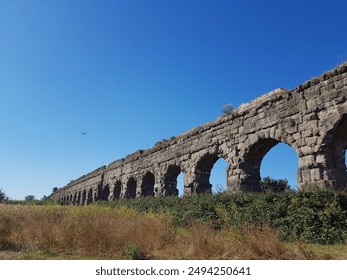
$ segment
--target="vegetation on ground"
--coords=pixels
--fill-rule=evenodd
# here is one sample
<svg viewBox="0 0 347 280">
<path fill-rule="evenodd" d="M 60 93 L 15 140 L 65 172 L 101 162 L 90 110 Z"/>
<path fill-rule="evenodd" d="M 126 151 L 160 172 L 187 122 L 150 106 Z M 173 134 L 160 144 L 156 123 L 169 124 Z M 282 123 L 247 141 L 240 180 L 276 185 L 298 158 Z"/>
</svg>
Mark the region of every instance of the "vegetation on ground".
<svg viewBox="0 0 347 280">
<path fill-rule="evenodd" d="M 92 204 L 85 207 L 70 207 L 40 202 L 27 202 L 20 204 L 0 203 L 0 259 L 347 259 L 347 194 L 330 190 L 310 190 L 297 192 L 287 191 L 282 193 L 270 192 L 255 194 L 246 193 L 205 195 L 186 197 L 145 198 Z"/>
<path fill-rule="evenodd" d="M 154 213 L 167 213 L 175 226 L 187 226 L 196 221 L 208 224 L 211 228 L 218 230 L 228 227 L 242 228 L 252 226 L 262 227 L 267 226 L 277 231 L 283 241 L 299 241 L 321 244 L 334 244 L 344 242 L 347 238 L 347 193 L 335 191 L 330 189 L 313 189 L 299 192 L 292 191 L 256 193 L 247 193 L 241 192 L 232 194 L 201 195 L 190 197 L 145 198 L 132 200 L 123 200 L 112 203 L 112 207 L 118 207 L 125 206 L 141 212 Z"/>
</svg>

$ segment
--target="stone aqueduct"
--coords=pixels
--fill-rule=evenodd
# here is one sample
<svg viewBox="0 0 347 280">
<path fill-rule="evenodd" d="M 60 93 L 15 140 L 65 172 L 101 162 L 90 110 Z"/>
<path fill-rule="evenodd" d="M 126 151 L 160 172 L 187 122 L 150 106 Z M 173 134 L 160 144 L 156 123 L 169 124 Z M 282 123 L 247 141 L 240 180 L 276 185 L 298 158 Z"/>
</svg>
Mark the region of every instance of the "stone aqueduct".
<svg viewBox="0 0 347 280">
<path fill-rule="evenodd" d="M 84 205 L 97 200 L 112 200 L 120 198 L 132 198 L 144 196 L 159 196 L 177 195 L 177 176 L 181 171 L 184 175 L 184 195 L 190 195 L 211 192 L 210 173 L 215 162 L 220 158 L 224 158 L 228 164 L 226 171 L 227 192 L 242 191 L 258 191 L 260 187 L 260 165 L 263 158 L 270 149 L 280 142 L 287 144 L 295 150 L 298 157 L 297 181 L 300 190 L 312 185 L 342 189 L 347 189 L 347 177 L 345 159 L 347 144 L 347 62 L 332 70 L 300 85 L 293 90 L 277 89 L 237 108 L 226 115 L 221 116 L 217 120 L 195 128 L 170 140 L 158 143 L 151 149 L 138 151 L 122 159 L 115 161 L 71 182 L 50 196 L 54 199 L 59 199 L 63 204 Z"/>
</svg>

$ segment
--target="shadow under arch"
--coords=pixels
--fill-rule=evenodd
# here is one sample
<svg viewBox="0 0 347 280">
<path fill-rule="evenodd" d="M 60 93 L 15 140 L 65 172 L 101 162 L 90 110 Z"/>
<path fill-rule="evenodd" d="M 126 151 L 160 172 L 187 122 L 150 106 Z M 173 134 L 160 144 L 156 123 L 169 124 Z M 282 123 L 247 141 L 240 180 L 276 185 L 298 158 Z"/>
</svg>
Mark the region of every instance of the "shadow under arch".
<svg viewBox="0 0 347 280">
<path fill-rule="evenodd" d="M 141 196 L 147 197 L 148 196 L 154 196 L 155 176 L 154 178 L 154 174 L 148 171 L 144 176 L 142 180 L 141 189 Z"/>
<path fill-rule="evenodd" d="M 77 203 L 77 194 L 78 196 L 77 191 L 75 191 L 73 197 L 72 201 L 72 205 L 76 205 Z"/>
<path fill-rule="evenodd" d="M 121 197 L 122 185 L 121 181 L 116 181 L 114 185 L 113 194 L 113 198 L 111 199 L 115 200 L 120 198 Z"/>
<path fill-rule="evenodd" d="M 124 198 L 134 198 L 136 197 L 136 193 L 137 183 L 135 179 L 136 178 L 130 177 L 132 178 L 129 178 L 126 185 L 126 189 L 124 194 Z"/>
<path fill-rule="evenodd" d="M 347 139 L 347 114 L 344 114 L 335 124 L 333 128 L 329 131 L 328 131 L 324 140 L 325 147 L 323 148 L 326 158 L 326 164 L 328 171 L 330 177 L 328 181 L 330 186 L 337 189 L 347 189 L 347 178 L 346 161 Z"/>
<path fill-rule="evenodd" d="M 76 201 L 76 205 L 80 205 L 81 204 L 81 200 L 82 196 L 81 191 L 78 191 Z"/>
<path fill-rule="evenodd" d="M 97 199 L 95 200 L 106 201 L 107 201 L 109 197 L 110 191 L 109 185 L 107 184 L 103 186 L 101 183 L 99 186 L 98 184 Z"/>
<path fill-rule="evenodd" d="M 227 161 L 224 157 L 217 154 L 213 154 L 209 153 L 201 157 L 198 161 L 195 168 L 195 188 L 193 192 L 193 193 L 197 194 L 206 193 L 212 194 L 212 185 L 210 182 L 211 172 L 213 168 L 217 161 L 222 159 L 227 162 Z M 225 170 L 225 178 L 227 178 L 227 173 L 226 175 L 227 170 Z M 226 184 L 226 179 L 225 182 Z"/>
<path fill-rule="evenodd" d="M 244 176 L 243 181 L 241 185 L 241 191 L 261 192 L 260 183 L 261 179 L 260 172 L 261 164 L 264 158 L 269 151 L 278 144 L 282 143 L 288 146 L 294 150 L 298 157 L 298 154 L 294 147 L 283 141 L 271 138 L 262 138 L 248 147 L 247 151 L 244 155 L 243 160 L 239 165 L 239 168 L 245 173 Z M 298 168 L 296 172 L 298 173 Z"/>
<path fill-rule="evenodd" d="M 86 200 L 86 204 L 92 203 L 93 201 L 93 190 L 91 187 L 88 191 Z"/>
<path fill-rule="evenodd" d="M 102 193 L 101 200 L 107 201 L 109 200 L 110 190 L 109 186 L 108 184 L 104 186 L 102 190 Z"/>
<path fill-rule="evenodd" d="M 82 198 L 81 203 L 82 205 L 86 205 L 87 199 L 87 193 L 85 188 L 82 193 Z"/>
</svg>

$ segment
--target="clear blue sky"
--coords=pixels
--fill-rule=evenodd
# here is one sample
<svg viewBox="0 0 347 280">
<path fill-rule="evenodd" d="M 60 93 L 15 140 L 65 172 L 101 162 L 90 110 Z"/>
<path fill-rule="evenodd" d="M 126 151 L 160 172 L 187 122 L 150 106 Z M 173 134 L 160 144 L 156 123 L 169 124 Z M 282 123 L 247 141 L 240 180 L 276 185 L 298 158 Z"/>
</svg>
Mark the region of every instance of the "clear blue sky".
<svg viewBox="0 0 347 280">
<path fill-rule="evenodd" d="M 0 186 L 12 199 L 23 199 L 28 193 L 40 198 L 51 193 L 53 187 L 61 187 L 73 179 L 135 151 L 152 147 L 158 141 L 181 133 L 218 117 L 224 104 L 231 103 L 236 107 L 278 87 L 293 89 L 297 85 L 336 66 L 347 59 L 346 15 L 347 2 L 343 0 L 319 1 L 305 1 L 301 0 L 281 1 L 129 0 L 100 1 L 96 0 L 0 0 Z M 288 147 L 289 155 L 286 159 L 287 148 L 276 153 L 276 146 L 264 160 L 261 173 L 276 178 L 288 178 L 292 186 L 295 186 L 297 159 L 295 153 Z M 225 183 L 217 176 L 212 183 Z"/>
</svg>

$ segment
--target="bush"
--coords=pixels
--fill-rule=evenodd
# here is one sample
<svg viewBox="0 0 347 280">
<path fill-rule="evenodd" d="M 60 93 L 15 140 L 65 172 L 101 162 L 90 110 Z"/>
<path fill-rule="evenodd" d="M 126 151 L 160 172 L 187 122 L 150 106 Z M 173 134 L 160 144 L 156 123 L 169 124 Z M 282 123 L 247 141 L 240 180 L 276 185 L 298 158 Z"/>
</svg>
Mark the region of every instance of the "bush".
<svg viewBox="0 0 347 280">
<path fill-rule="evenodd" d="M 140 260 L 141 258 L 141 254 L 138 247 L 136 245 L 132 244 L 127 244 L 124 249 L 123 256 L 124 259 L 127 260 Z"/>
<path fill-rule="evenodd" d="M 36 199 L 34 195 L 28 195 L 25 197 L 25 201 L 35 201 Z"/>
<path fill-rule="evenodd" d="M 9 199 L 6 194 L 2 189 L 1 187 L 0 189 L 0 202 L 3 201 L 7 201 Z"/>
<path fill-rule="evenodd" d="M 327 244 L 332 244 L 342 242 L 347 239 L 347 197 L 346 193 L 342 193 L 330 190 L 312 190 L 310 191 L 303 191 L 292 197 L 288 206 L 288 211 L 286 216 L 279 221 L 278 226 L 284 237 L 288 240 L 295 240 L 300 239 L 314 243 Z"/>
<path fill-rule="evenodd" d="M 263 192 L 269 191 L 278 192 L 282 192 L 290 190 L 290 187 L 287 179 L 273 179 L 269 177 L 265 177 L 261 180 L 260 185 L 260 187 Z"/>
<path fill-rule="evenodd" d="M 156 213 L 167 213 L 170 218 L 171 224 L 175 227 L 189 226 L 195 222 L 203 222 L 218 230 L 227 227 L 243 228 L 250 226 L 269 226 L 277 231 L 283 240 L 287 241 L 302 240 L 308 242 L 324 244 L 330 244 L 342 242 L 347 239 L 347 194 L 327 189 L 322 191 L 318 189 L 298 192 L 291 191 L 283 192 L 245 193 L 206 195 L 200 195 L 189 197 L 183 197 L 143 198 L 131 200 L 121 200 L 113 203 L 113 207 L 127 206 L 141 212 Z"/>
</svg>

